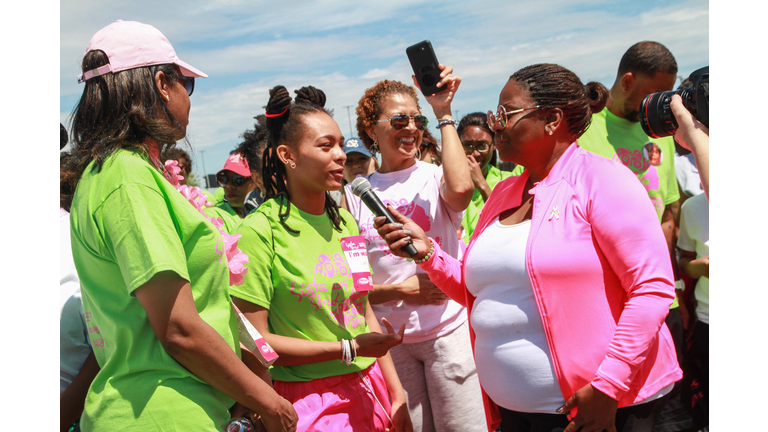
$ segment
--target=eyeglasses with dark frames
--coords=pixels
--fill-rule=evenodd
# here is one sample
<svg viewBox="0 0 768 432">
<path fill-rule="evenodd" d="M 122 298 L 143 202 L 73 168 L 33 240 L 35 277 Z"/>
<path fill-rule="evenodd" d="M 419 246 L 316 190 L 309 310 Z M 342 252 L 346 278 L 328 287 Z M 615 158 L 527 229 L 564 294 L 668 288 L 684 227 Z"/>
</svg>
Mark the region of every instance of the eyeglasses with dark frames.
<svg viewBox="0 0 768 432">
<path fill-rule="evenodd" d="M 390 122 L 391 127 L 396 130 L 401 130 L 406 128 L 409 124 L 411 119 L 413 119 L 415 127 L 421 131 L 426 130 L 428 123 L 427 117 L 423 115 L 419 115 L 411 116 L 404 114 L 397 114 L 388 119 L 377 120 L 374 122 Z"/>
<path fill-rule="evenodd" d="M 475 149 L 480 153 L 486 153 L 490 148 L 490 143 L 488 142 L 482 142 L 480 143 L 475 145 L 467 144 L 468 145 L 462 144 L 465 154 L 471 154 L 473 153 Z"/>
<path fill-rule="evenodd" d="M 179 75 L 173 74 L 169 74 L 169 76 L 182 81 L 184 86 L 188 93 L 188 96 L 191 96 L 194 90 L 195 84 L 195 79 L 194 77 L 190 77 Z"/>
<path fill-rule="evenodd" d="M 244 185 L 251 177 L 248 177 L 233 173 L 228 177 L 225 173 L 217 174 L 216 179 L 220 187 L 226 187 L 229 182 L 231 181 L 234 187 L 239 187 Z"/>
<path fill-rule="evenodd" d="M 510 115 L 511 115 L 529 110 L 536 109 L 540 108 L 540 106 L 535 106 L 508 111 L 501 105 L 499 105 L 496 114 L 489 110 L 487 113 L 487 123 L 491 130 L 495 130 L 496 125 L 499 124 L 502 129 L 506 127 L 508 123 L 508 119 Z"/>
</svg>

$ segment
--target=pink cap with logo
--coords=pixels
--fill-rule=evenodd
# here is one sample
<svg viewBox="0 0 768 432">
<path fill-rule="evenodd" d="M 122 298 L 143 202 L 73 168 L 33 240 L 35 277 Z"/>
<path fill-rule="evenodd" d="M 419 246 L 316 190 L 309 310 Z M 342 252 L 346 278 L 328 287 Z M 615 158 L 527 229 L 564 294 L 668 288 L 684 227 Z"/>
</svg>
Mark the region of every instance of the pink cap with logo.
<svg viewBox="0 0 768 432">
<path fill-rule="evenodd" d="M 163 64 L 174 64 L 180 67 L 182 76 L 207 78 L 208 75 L 179 59 L 170 43 L 164 35 L 153 26 L 133 21 L 125 21 L 119 20 L 98 31 L 91 39 L 86 49 L 85 53 L 95 50 L 100 50 L 105 52 L 109 59 L 109 63 L 96 69 L 87 71 L 78 77 L 78 82 L 82 83 L 91 78 L 108 73 L 112 73 L 135 68 Z"/>
<path fill-rule="evenodd" d="M 217 175 L 223 171 L 229 170 L 235 173 L 243 176 L 250 177 L 251 173 L 246 159 L 242 154 L 238 153 L 232 153 L 227 160 L 223 169 L 218 172 Z"/>
</svg>

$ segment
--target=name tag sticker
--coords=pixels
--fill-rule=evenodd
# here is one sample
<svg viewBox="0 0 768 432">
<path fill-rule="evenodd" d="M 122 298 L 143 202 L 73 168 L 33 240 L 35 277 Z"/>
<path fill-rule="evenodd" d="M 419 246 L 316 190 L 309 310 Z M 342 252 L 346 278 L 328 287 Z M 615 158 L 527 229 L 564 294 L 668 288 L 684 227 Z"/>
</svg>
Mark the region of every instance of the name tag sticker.
<svg viewBox="0 0 768 432">
<path fill-rule="evenodd" d="M 348 265 L 350 270 L 356 292 L 365 292 L 373 290 L 372 280 L 365 241 L 365 238 L 361 235 L 356 236 L 345 237 L 341 239 L 341 245 Z"/>
</svg>

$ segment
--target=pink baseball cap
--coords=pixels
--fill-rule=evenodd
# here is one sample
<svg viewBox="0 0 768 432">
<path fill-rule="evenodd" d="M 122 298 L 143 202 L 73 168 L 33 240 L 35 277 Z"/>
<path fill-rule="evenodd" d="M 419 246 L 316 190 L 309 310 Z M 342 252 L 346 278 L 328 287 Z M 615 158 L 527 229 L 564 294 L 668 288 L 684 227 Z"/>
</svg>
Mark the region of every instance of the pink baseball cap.
<svg viewBox="0 0 768 432">
<path fill-rule="evenodd" d="M 135 68 L 163 64 L 174 64 L 180 67 L 182 76 L 207 78 L 208 75 L 179 59 L 170 43 L 164 35 L 153 26 L 133 21 L 126 21 L 118 20 L 98 31 L 91 39 L 86 49 L 85 53 L 95 50 L 103 50 L 109 58 L 109 63 L 96 69 L 87 71 L 78 77 L 78 83 L 82 83 L 91 78 L 108 73 L 112 73 Z"/>
<path fill-rule="evenodd" d="M 247 163 L 247 161 L 243 154 L 239 153 L 234 153 L 229 156 L 226 162 L 224 168 L 217 173 L 217 175 L 225 170 L 229 170 L 235 173 L 244 176 L 249 177 L 251 176 L 251 172 Z"/>
</svg>

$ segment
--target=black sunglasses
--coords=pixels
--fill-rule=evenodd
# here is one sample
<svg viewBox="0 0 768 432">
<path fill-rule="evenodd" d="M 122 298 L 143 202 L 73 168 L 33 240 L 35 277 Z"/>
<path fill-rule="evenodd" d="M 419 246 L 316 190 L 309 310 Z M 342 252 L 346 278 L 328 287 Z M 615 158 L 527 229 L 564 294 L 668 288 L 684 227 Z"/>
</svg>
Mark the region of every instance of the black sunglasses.
<svg viewBox="0 0 768 432">
<path fill-rule="evenodd" d="M 415 127 L 421 131 L 426 130 L 428 124 L 428 120 L 426 116 L 422 115 L 411 116 L 404 114 L 398 114 L 391 117 L 390 119 L 376 120 L 376 122 L 382 122 L 389 121 L 392 128 L 396 130 L 401 130 L 406 128 L 409 124 L 411 119 L 413 119 Z"/>
<path fill-rule="evenodd" d="M 173 77 L 182 81 L 184 86 L 188 93 L 188 96 L 191 96 L 194 90 L 195 84 L 195 78 L 193 77 L 182 76 L 182 75 L 169 74 L 169 76 Z"/>
<path fill-rule="evenodd" d="M 245 184 L 250 178 L 234 173 L 230 177 L 223 173 L 219 173 L 221 174 L 217 174 L 216 179 L 220 187 L 226 187 L 230 180 L 235 187 L 239 187 Z"/>
</svg>

